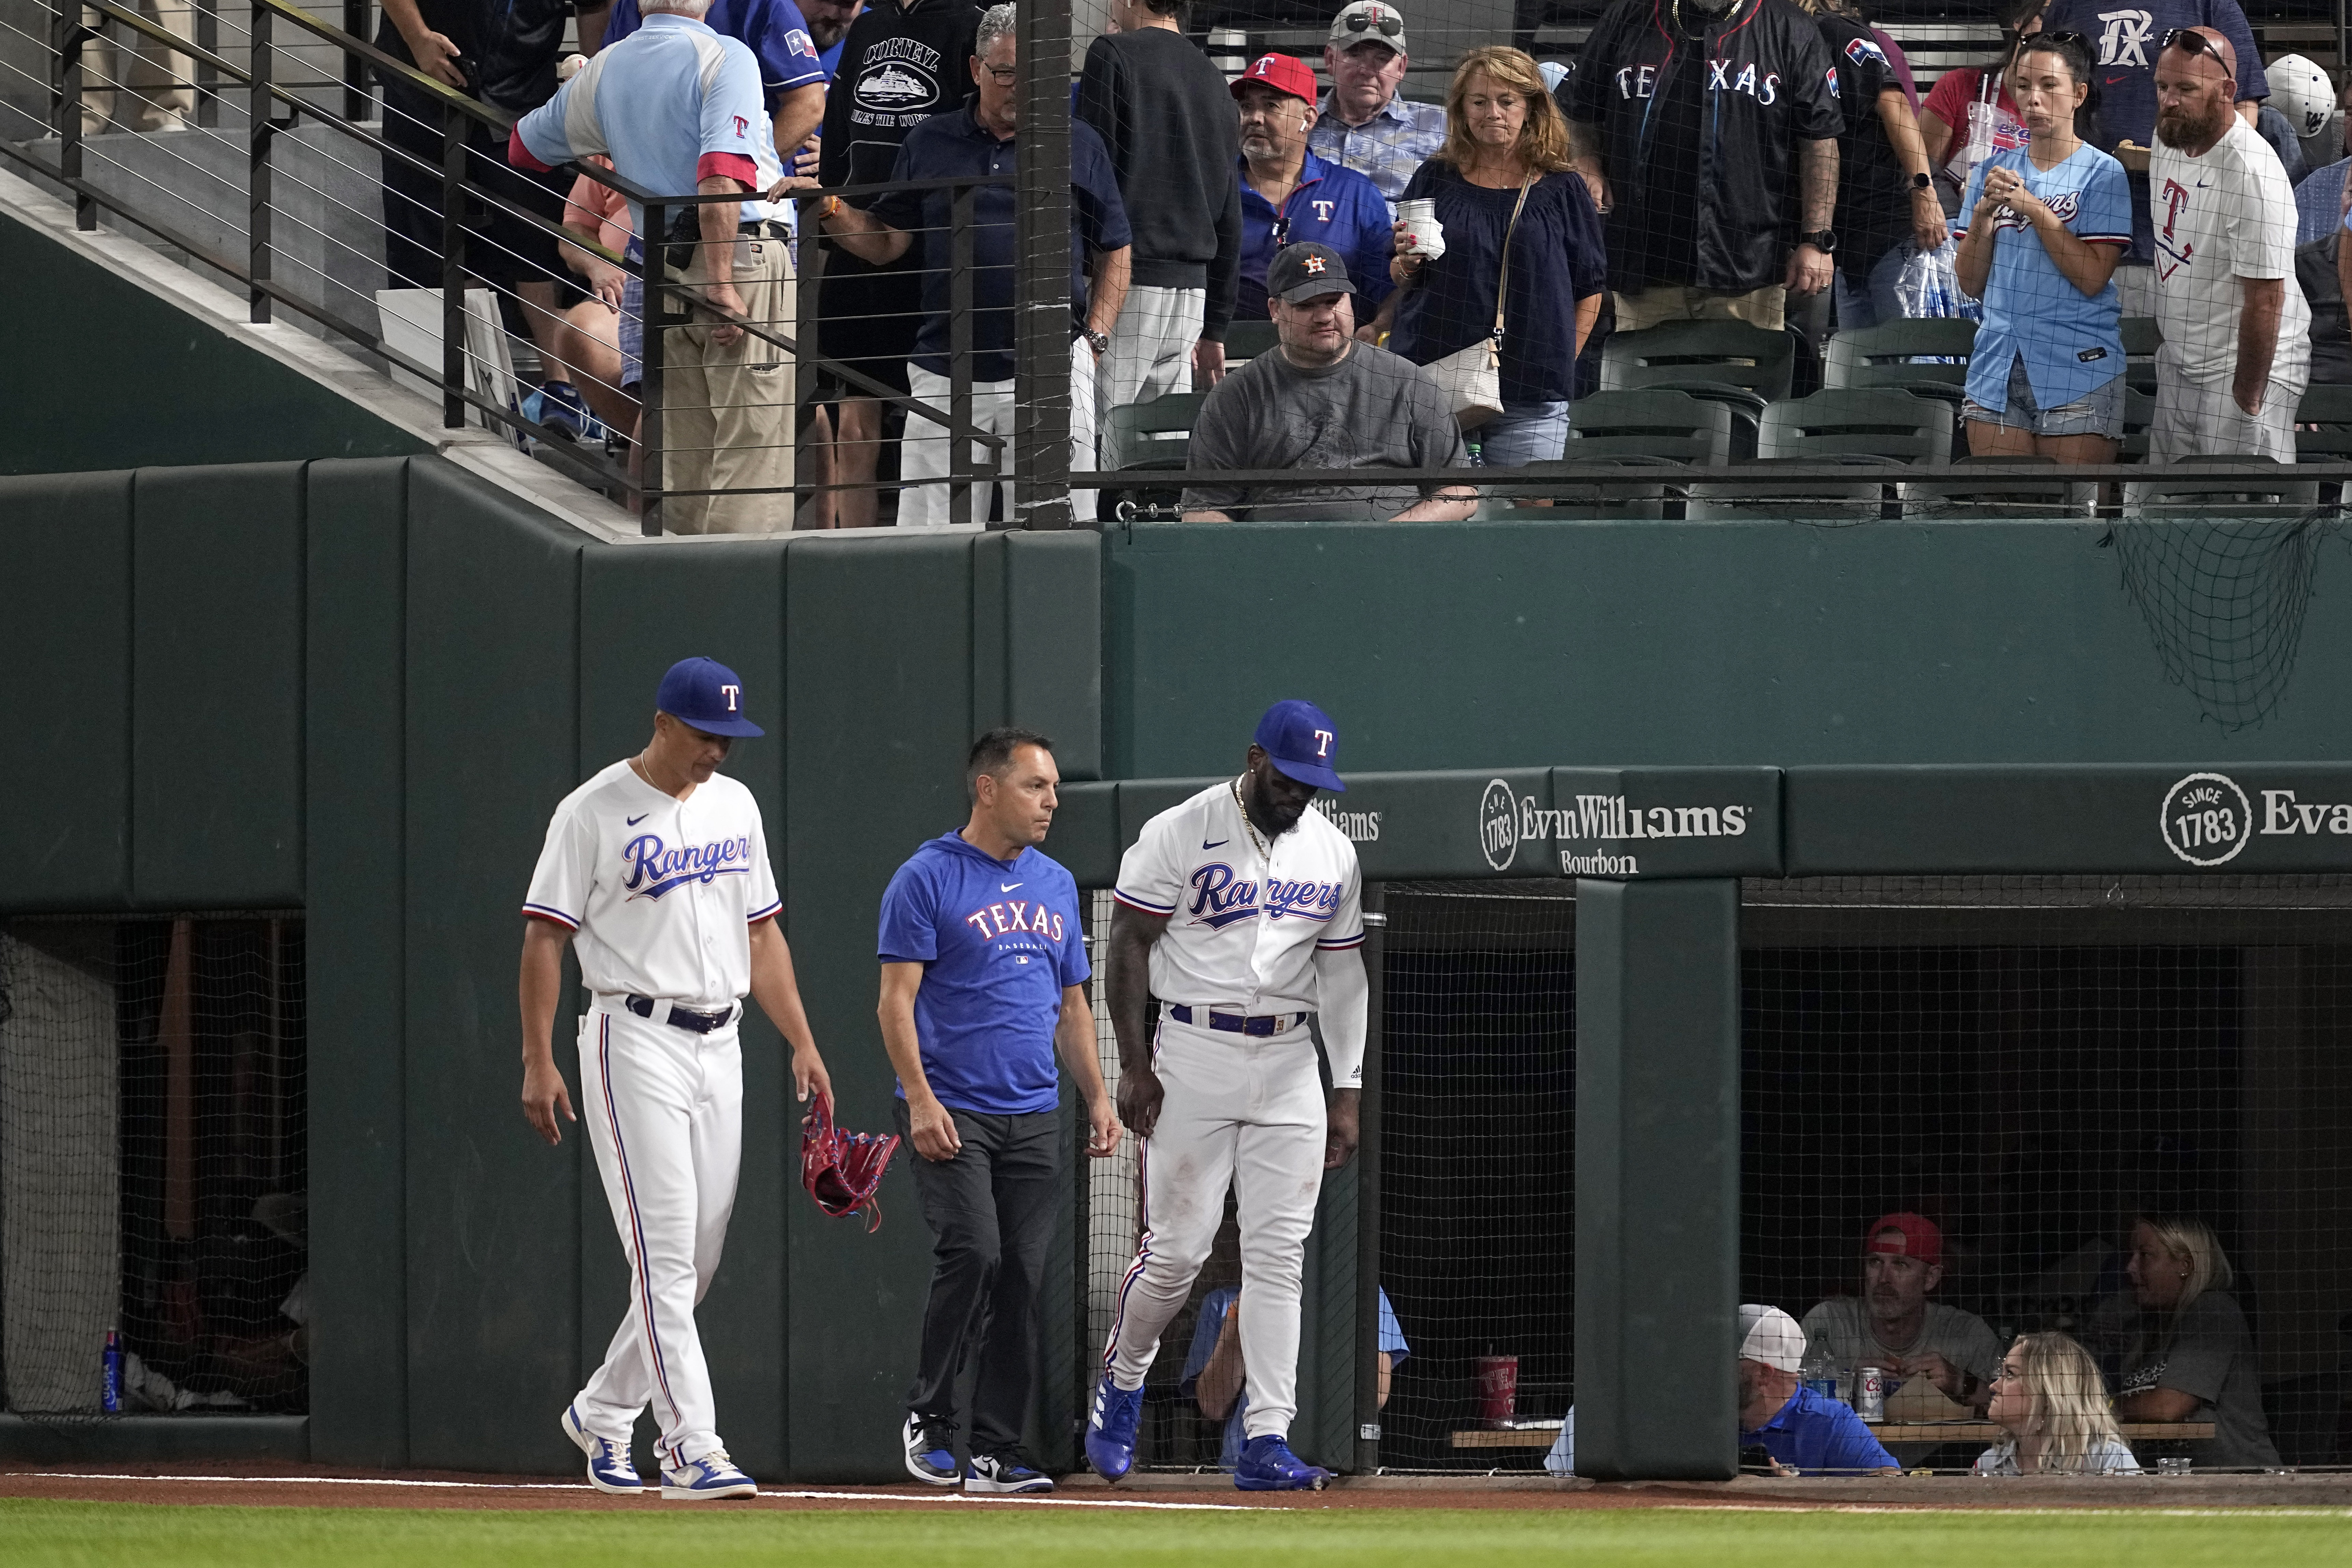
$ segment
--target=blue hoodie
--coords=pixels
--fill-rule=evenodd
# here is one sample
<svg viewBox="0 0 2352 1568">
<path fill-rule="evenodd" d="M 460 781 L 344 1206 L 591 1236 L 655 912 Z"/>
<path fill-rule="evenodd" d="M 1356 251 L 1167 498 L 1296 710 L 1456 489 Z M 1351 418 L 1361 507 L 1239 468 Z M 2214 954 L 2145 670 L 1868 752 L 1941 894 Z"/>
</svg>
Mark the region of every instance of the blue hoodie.
<svg viewBox="0 0 2352 1568">
<path fill-rule="evenodd" d="M 895 875 L 882 899 L 877 954 L 884 963 L 919 962 L 927 966 L 914 1009 L 924 1073 L 936 1098 L 951 1110 L 1002 1115 L 1051 1111 L 1058 1101 L 1054 1041 L 1064 988 L 1089 979 L 1084 921 L 1074 879 L 1065 868 L 1033 847 L 1009 861 L 997 860 L 951 832 L 925 843 Z"/>
</svg>

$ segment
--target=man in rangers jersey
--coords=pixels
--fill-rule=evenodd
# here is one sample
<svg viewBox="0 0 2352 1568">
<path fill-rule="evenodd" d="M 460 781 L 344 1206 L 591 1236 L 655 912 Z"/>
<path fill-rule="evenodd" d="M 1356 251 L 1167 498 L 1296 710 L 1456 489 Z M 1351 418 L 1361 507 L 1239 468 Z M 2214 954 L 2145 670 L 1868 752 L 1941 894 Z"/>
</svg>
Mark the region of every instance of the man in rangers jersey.
<svg viewBox="0 0 2352 1568">
<path fill-rule="evenodd" d="M 631 1305 L 600 1367 L 561 1417 L 563 1432 L 586 1453 L 588 1479 L 601 1491 L 635 1494 L 643 1489 L 630 1456 L 631 1431 L 649 1400 L 659 1426 L 663 1498 L 682 1500 L 751 1496 L 757 1489 L 721 1445 L 694 1312 L 717 1268 L 737 1186 L 742 1096 L 738 1025 L 748 991 L 790 1045 L 797 1097 L 830 1092 L 829 1078 L 807 1025 L 785 940 L 773 922 L 781 909 L 757 804 L 744 785 L 716 773 L 736 737 L 762 734 L 744 715 L 740 678 L 711 659 L 696 657 L 674 665 L 659 685 L 654 737 L 642 753 L 604 768 L 558 805 L 527 895 L 520 981 L 526 1118 L 551 1145 L 562 1140 L 557 1116 L 577 1121 L 550 1047 L 565 942 L 573 942 L 591 1004 L 577 1029 L 582 1086 L 591 1142 L 631 1270 Z"/>
<path fill-rule="evenodd" d="M 1369 994 L 1361 955 L 1360 872 L 1352 845 L 1308 805 L 1318 788 L 1341 791 L 1335 723 L 1311 702 L 1276 702 L 1260 721 L 1241 777 L 1219 784 L 1151 819 L 1121 861 L 1106 967 L 1109 1009 L 1122 1064 L 1117 1110 L 1139 1138 L 1143 1228 L 1137 1258 L 1124 1279 L 1085 1439 L 1088 1463 L 1114 1482 L 1131 1468 L 1146 1372 L 1213 1242 L 1229 1187 L 1237 1194 L 1243 1270 L 1239 1328 L 1247 1374 L 1246 1442 L 1234 1476 L 1241 1489 L 1319 1489 L 1330 1473 L 1297 1460 L 1286 1440 L 1295 1413 L 1303 1256 L 1324 1172 L 1342 1165 L 1355 1151 Z M 1333 1089 L 1327 1108 L 1308 1015 L 1319 1014 Z M 1147 999 L 1162 1002 L 1156 1038 L 1147 1038 Z"/>
</svg>

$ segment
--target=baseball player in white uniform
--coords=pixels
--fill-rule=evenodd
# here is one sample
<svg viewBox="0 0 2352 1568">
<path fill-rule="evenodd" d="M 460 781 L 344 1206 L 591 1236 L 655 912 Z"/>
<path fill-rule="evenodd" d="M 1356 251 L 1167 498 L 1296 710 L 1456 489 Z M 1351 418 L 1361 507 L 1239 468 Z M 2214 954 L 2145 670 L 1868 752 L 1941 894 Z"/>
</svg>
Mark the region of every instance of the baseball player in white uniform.
<svg viewBox="0 0 2352 1568">
<path fill-rule="evenodd" d="M 558 805 L 528 892 L 520 979 L 525 1116 L 551 1145 L 562 1140 L 556 1115 L 577 1121 L 550 1046 L 564 943 L 573 943 L 591 1005 L 578 1025 L 579 1068 L 590 1139 L 631 1272 L 629 1310 L 599 1368 L 560 1418 L 564 1433 L 587 1454 L 586 1476 L 600 1491 L 635 1494 L 644 1489 L 630 1454 L 633 1427 L 649 1402 L 658 1425 L 662 1497 L 681 1500 L 754 1496 L 757 1487 L 729 1458 L 717 1432 L 712 1391 L 693 1315 L 718 1265 L 738 1181 L 742 1097 L 738 1024 L 748 991 L 790 1045 L 799 1099 L 831 1089 L 798 994 L 788 947 L 774 921 L 781 909 L 758 805 L 745 786 L 716 773 L 736 737 L 762 734 L 745 715 L 741 679 L 716 661 L 697 657 L 674 665 L 659 685 L 654 737 L 643 752 L 600 771 Z"/>
<path fill-rule="evenodd" d="M 1139 1141 L 1142 1228 L 1138 1255 L 1124 1279 L 1085 1439 L 1088 1463 L 1114 1482 L 1132 1467 L 1145 1377 L 1167 1325 L 1182 1307 L 1220 1224 L 1228 1188 L 1237 1195 L 1243 1272 L 1239 1310 L 1248 1401 L 1236 1485 L 1245 1490 L 1319 1489 L 1330 1473 L 1297 1460 L 1286 1441 L 1295 1414 L 1304 1251 L 1325 1170 L 1339 1167 L 1354 1152 L 1370 994 L 1363 963 L 1360 866 L 1352 845 L 1308 804 L 1318 788 L 1341 792 L 1335 723 L 1312 703 L 1277 701 L 1259 722 L 1244 772 L 1150 819 L 1120 864 L 1107 965 L 1108 1001 L 1122 1065 L 1117 1109 Z M 1327 1108 L 1308 1015 L 1318 1014 L 1333 1088 Z M 1147 1038 L 1147 998 L 1162 1002 L 1156 1038 Z"/>
</svg>

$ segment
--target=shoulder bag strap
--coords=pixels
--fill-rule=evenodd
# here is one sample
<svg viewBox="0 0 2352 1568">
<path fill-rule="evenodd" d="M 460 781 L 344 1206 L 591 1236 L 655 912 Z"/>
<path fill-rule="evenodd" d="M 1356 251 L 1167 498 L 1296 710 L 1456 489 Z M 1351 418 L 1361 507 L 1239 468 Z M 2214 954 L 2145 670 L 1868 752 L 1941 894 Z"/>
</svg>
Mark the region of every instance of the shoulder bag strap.
<svg viewBox="0 0 2352 1568">
<path fill-rule="evenodd" d="M 1505 334 L 1505 309 L 1507 287 L 1507 265 L 1510 245 L 1536 174 L 1531 171 L 1522 181 L 1502 248 L 1498 275 L 1495 321 L 1492 331 L 1492 340 L 1499 349 Z"/>
</svg>

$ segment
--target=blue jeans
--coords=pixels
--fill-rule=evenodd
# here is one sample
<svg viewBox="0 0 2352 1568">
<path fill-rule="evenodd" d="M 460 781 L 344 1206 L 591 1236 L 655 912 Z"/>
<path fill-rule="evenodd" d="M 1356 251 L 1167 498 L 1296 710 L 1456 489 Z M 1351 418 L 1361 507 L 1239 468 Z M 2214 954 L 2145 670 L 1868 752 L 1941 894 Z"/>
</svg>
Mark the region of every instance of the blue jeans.
<svg viewBox="0 0 2352 1568">
<path fill-rule="evenodd" d="M 1481 462 L 1487 467 L 1517 467 L 1531 462 L 1561 460 L 1570 431 L 1570 404 L 1566 401 L 1509 405 L 1470 434 L 1481 447 Z"/>
<path fill-rule="evenodd" d="M 1834 299 L 1838 331 L 1854 331 L 1901 319 L 1906 315 L 1896 292 L 1904 265 L 1918 252 L 1910 240 L 1897 242 L 1873 266 L 1862 285 L 1857 287 L 1843 268 L 1834 272 Z"/>
</svg>

